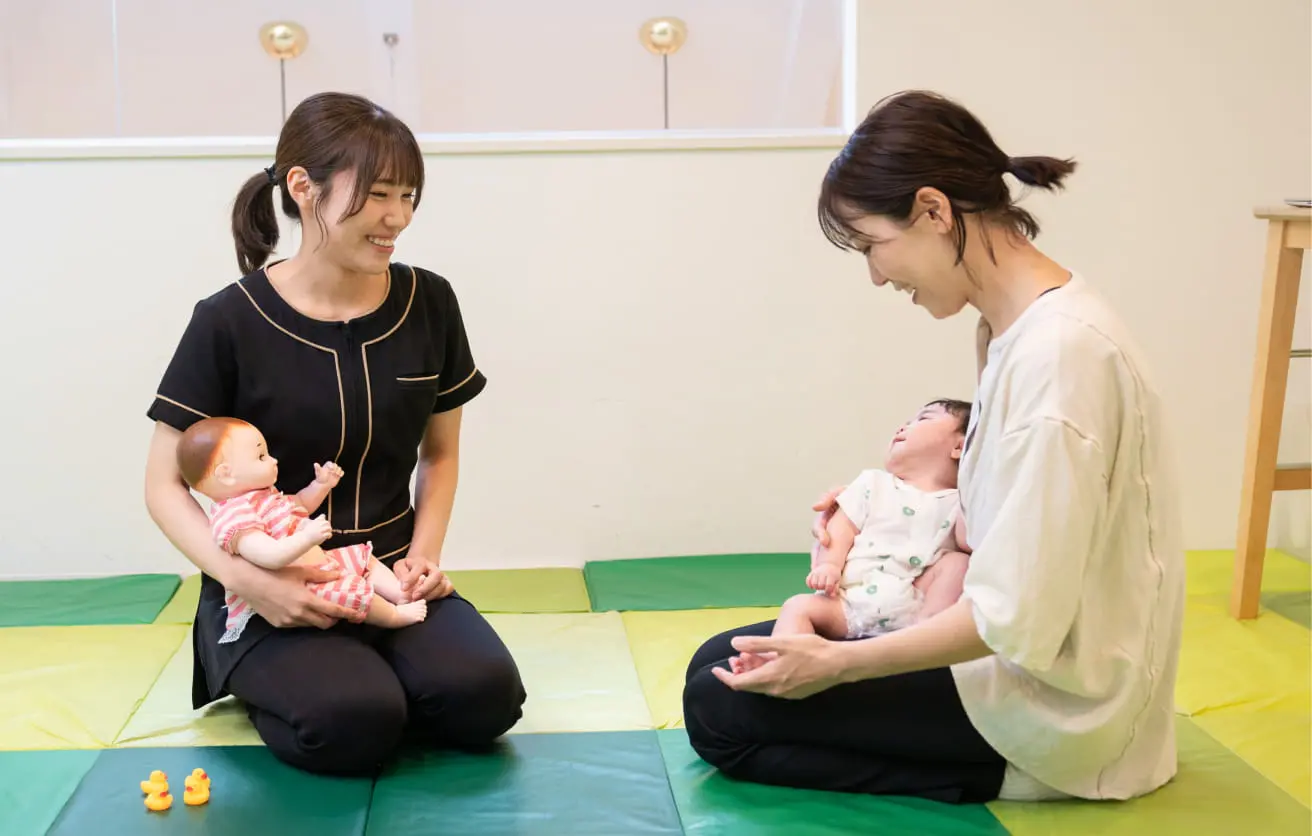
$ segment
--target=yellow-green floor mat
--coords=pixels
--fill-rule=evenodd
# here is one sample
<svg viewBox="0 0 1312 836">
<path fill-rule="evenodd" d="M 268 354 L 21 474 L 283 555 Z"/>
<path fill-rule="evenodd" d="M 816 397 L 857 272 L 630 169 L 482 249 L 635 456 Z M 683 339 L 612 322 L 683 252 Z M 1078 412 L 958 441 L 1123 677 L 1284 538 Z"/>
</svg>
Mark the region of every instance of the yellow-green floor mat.
<svg viewBox="0 0 1312 836">
<path fill-rule="evenodd" d="M 193 663 L 192 639 L 189 632 L 134 714 L 118 735 L 114 745 L 119 747 L 218 746 L 263 745 L 247 715 L 244 707 L 233 698 L 228 697 L 198 710 L 190 709 Z"/>
<path fill-rule="evenodd" d="M 1179 769 L 1176 779 L 1151 795 L 1123 802 L 1066 801 L 1025 803 L 996 801 L 988 806 L 1014 836 L 1245 836 L 1303 836 L 1312 826 L 1312 812 L 1259 774 L 1231 752 L 1185 718 L 1177 718 Z"/>
<path fill-rule="evenodd" d="M 185 637 L 187 627 L 178 625 L 121 625 L 99 626 L 8 628 L 0 630 L 0 750 L 100 748 L 111 744 Z"/>
<path fill-rule="evenodd" d="M 651 721 L 625 637 L 624 628 L 618 613 L 575 613 L 571 614 L 492 614 L 486 617 L 501 636 L 516 659 L 528 694 L 523 717 L 511 733 L 602 731 L 651 728 Z"/>
<path fill-rule="evenodd" d="M 509 570 L 452 570 L 447 573 L 457 591 L 482 613 L 556 613 L 587 612 L 591 610 L 582 570 L 570 568 L 544 568 Z"/>
<path fill-rule="evenodd" d="M 657 728 L 679 728 L 683 726 L 682 709 L 682 689 L 688 664 L 693 654 L 705 640 L 724 631 L 775 618 L 778 607 L 644 612 L 631 611 L 622 614 L 633 658 L 652 719 Z"/>
</svg>

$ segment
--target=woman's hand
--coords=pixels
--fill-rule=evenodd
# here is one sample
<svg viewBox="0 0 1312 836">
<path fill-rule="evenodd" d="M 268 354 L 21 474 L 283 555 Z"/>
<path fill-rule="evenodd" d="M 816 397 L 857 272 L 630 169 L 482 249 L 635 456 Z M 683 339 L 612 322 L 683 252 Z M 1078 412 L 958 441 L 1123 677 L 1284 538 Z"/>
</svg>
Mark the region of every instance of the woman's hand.
<svg viewBox="0 0 1312 836">
<path fill-rule="evenodd" d="M 298 563 L 276 570 L 267 570 L 243 560 L 236 560 L 224 586 L 245 600 L 258 614 L 276 628 L 313 627 L 325 629 L 333 626 L 339 619 L 358 620 L 356 611 L 316 596 L 306 584 L 331 582 L 340 578 L 340 571 L 332 568 L 324 569 Z"/>
<path fill-rule="evenodd" d="M 438 567 L 433 561 L 417 556 L 408 556 L 397 561 L 391 568 L 401 585 L 401 589 L 406 601 L 431 600 L 447 597 L 454 591 L 451 581 Z"/>
<path fill-rule="evenodd" d="M 732 646 L 744 654 L 743 664 L 732 666 L 743 672 L 735 673 L 716 666 L 712 671 L 717 678 L 734 690 L 758 693 L 789 699 L 801 699 L 828 689 L 843 682 L 843 656 L 839 644 L 814 634 L 779 636 L 739 636 L 732 639 Z"/>
<path fill-rule="evenodd" d="M 822 560 L 825 551 L 831 544 L 827 528 L 828 523 L 838 509 L 837 498 L 845 490 L 845 486 L 834 487 L 813 504 L 812 509 L 818 512 L 812 527 L 812 535 L 816 541 L 813 545 L 811 553 L 811 567 L 818 566 L 828 561 Z"/>
</svg>

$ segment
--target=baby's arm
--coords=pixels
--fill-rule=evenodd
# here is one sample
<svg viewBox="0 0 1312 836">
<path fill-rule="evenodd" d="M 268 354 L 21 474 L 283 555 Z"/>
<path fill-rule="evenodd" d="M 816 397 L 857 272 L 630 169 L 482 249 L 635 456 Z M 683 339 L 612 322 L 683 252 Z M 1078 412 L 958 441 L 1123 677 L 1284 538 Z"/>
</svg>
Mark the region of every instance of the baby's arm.
<svg viewBox="0 0 1312 836">
<path fill-rule="evenodd" d="M 332 462 L 328 462 L 323 465 L 315 464 L 316 479 L 295 495 L 295 499 L 303 506 L 307 514 L 313 514 L 327 497 L 328 493 L 337 485 L 344 472 L 339 466 Z"/>
<path fill-rule="evenodd" d="M 826 529 L 830 539 L 830 545 L 826 548 L 817 551 L 813 561 L 812 570 L 806 582 L 810 588 L 823 591 L 831 596 L 836 593 L 846 561 L 859 530 L 845 512 L 840 508 L 833 515 L 827 524 Z"/>
<path fill-rule="evenodd" d="M 308 521 L 294 533 L 281 539 L 276 539 L 257 529 L 242 532 L 235 536 L 234 551 L 248 561 L 267 569 L 279 569 L 290 565 L 312 548 L 327 540 L 331 535 L 331 526 L 323 516 Z"/>
</svg>

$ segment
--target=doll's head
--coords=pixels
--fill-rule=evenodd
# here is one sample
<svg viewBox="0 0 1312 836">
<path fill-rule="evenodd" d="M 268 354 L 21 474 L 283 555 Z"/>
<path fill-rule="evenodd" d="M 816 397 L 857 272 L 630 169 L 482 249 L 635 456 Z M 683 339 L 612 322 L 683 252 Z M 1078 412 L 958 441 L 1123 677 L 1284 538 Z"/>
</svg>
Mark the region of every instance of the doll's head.
<svg viewBox="0 0 1312 836">
<path fill-rule="evenodd" d="M 179 469 L 185 481 L 194 489 L 213 500 L 220 501 L 254 490 L 271 487 L 275 484 L 278 472 L 276 459 L 268 452 L 265 439 L 256 427 L 240 419 L 218 417 L 201 419 L 186 430 L 179 441 L 177 455 Z"/>
</svg>

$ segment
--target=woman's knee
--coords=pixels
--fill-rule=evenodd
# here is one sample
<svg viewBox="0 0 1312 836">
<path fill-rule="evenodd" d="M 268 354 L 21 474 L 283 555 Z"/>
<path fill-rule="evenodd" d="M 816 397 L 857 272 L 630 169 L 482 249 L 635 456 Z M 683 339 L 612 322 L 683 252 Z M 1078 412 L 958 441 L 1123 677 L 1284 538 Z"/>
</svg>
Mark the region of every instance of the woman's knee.
<svg viewBox="0 0 1312 836">
<path fill-rule="evenodd" d="M 348 689 L 340 692 L 328 690 L 299 706 L 291 727 L 291 740 L 274 740 L 272 734 L 265 741 L 281 758 L 309 771 L 326 774 L 365 775 L 374 773 L 391 755 L 399 743 L 407 723 L 407 702 L 399 683 L 394 680 L 376 682 L 376 687 Z M 256 719 L 257 730 L 262 724 Z"/>
<path fill-rule="evenodd" d="M 489 744 L 511 729 L 522 717 L 526 694 L 518 667 L 509 652 L 476 660 L 470 660 L 458 670 L 436 668 L 407 678 L 419 680 L 410 684 L 415 706 L 422 716 L 417 718 L 444 740 L 461 745 L 476 746 Z"/>
<path fill-rule="evenodd" d="M 720 767 L 733 762 L 744 745 L 732 720 L 734 712 L 742 709 L 734 704 L 739 694 L 729 688 L 712 673 L 712 666 L 708 666 L 691 675 L 687 680 L 683 692 L 683 708 L 684 722 L 691 747 L 708 763 Z"/>
</svg>

